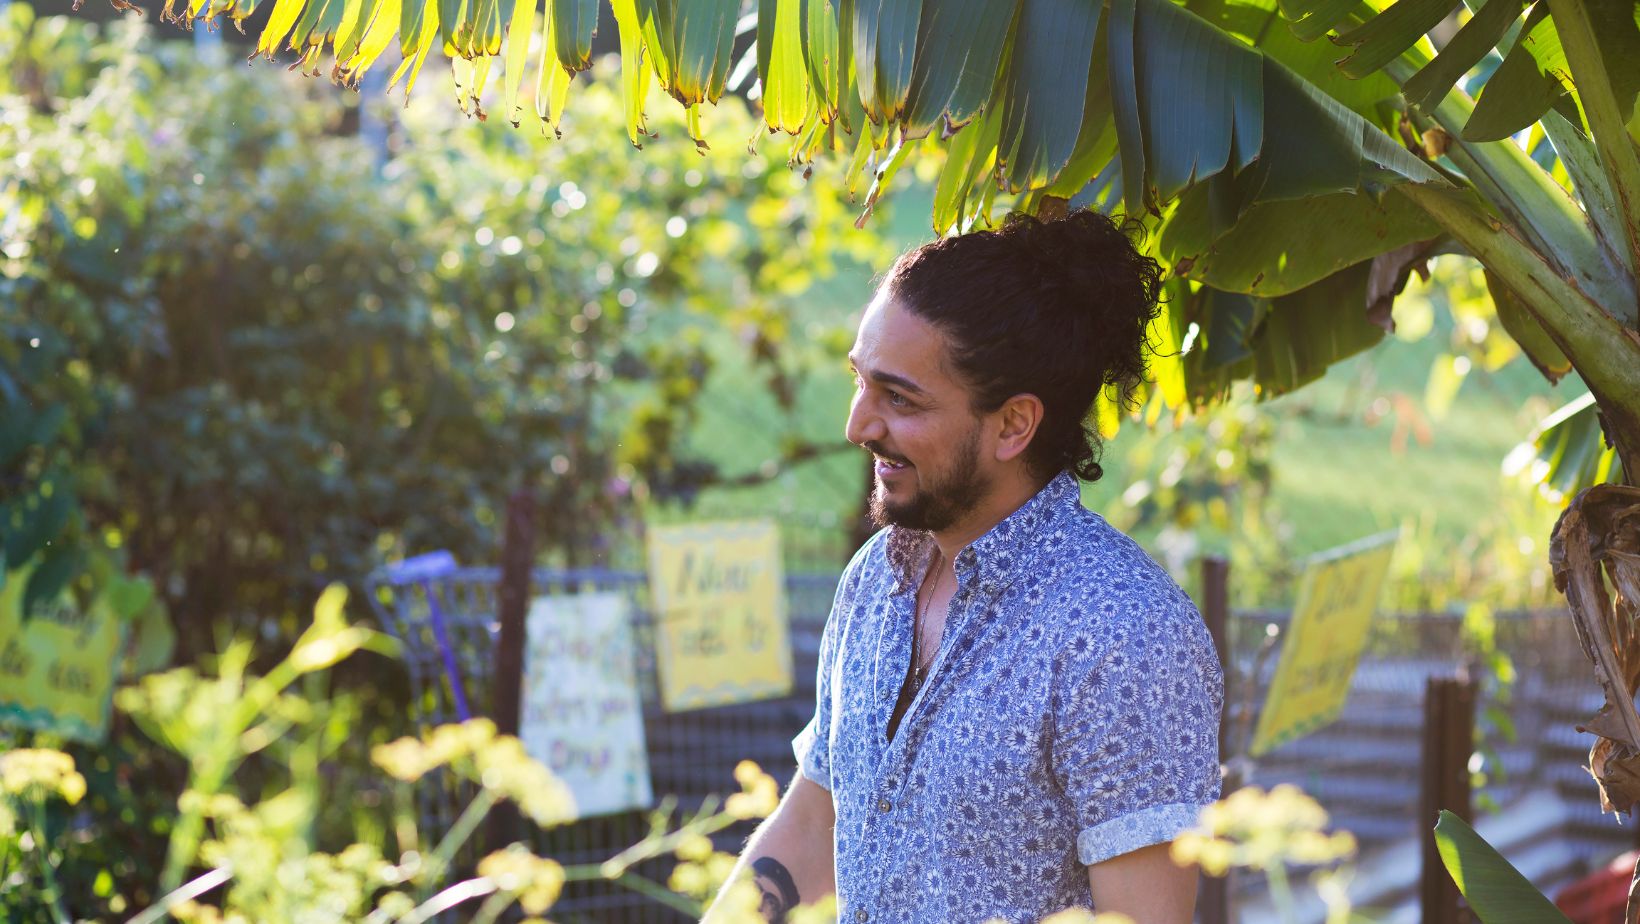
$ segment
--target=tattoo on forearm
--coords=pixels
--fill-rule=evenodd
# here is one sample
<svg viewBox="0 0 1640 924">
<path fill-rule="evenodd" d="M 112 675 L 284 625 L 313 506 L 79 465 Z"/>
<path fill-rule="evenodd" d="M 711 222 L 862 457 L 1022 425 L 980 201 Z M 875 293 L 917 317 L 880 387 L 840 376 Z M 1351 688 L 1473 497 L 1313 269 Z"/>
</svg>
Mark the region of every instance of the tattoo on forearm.
<svg viewBox="0 0 1640 924">
<path fill-rule="evenodd" d="M 760 913 L 771 924 L 779 924 L 784 921 L 788 912 L 797 906 L 800 900 L 793 878 L 784 865 L 774 858 L 765 856 L 753 861 L 752 866 L 756 883 L 762 893 Z"/>
</svg>

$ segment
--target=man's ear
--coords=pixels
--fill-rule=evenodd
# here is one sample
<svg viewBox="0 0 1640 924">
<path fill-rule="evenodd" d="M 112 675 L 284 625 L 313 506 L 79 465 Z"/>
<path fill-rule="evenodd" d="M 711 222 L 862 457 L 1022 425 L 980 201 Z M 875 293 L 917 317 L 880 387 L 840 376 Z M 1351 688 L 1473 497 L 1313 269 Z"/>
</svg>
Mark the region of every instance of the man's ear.
<svg viewBox="0 0 1640 924">
<path fill-rule="evenodd" d="M 996 412 L 999 428 L 997 435 L 996 459 L 1001 462 L 1011 461 L 1022 454 L 1029 445 L 1042 421 L 1044 410 L 1042 401 L 1034 394 L 1022 393 L 1007 400 Z"/>
</svg>

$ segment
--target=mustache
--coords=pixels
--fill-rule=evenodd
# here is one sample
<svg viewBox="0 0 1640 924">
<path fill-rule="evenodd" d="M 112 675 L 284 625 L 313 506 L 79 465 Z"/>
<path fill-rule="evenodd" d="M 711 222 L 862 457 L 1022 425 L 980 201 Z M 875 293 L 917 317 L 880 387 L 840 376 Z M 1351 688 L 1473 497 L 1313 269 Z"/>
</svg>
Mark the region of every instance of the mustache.
<svg viewBox="0 0 1640 924">
<path fill-rule="evenodd" d="M 903 457 L 888 451 L 879 443 L 875 441 L 867 441 L 859 445 L 866 450 L 876 455 L 896 463 L 910 465 L 909 460 Z"/>
</svg>

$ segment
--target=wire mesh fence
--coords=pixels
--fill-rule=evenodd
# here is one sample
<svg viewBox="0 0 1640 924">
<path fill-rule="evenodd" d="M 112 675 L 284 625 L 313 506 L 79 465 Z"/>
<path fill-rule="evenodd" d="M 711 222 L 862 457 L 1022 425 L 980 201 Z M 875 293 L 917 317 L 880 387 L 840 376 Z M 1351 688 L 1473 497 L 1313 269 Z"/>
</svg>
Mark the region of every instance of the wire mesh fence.
<svg viewBox="0 0 1640 924">
<path fill-rule="evenodd" d="M 1530 795 L 1550 794 L 1564 805 L 1564 822 L 1537 837 L 1540 842 L 1553 841 L 1553 849 L 1529 874 L 1540 888 L 1551 890 L 1636 844 L 1633 824 L 1600 812 L 1596 789 L 1585 767 L 1593 736 L 1575 729 L 1592 717 L 1603 701 L 1565 610 L 1499 612 L 1478 632 L 1466 630 L 1462 614 L 1381 614 L 1376 620 L 1338 721 L 1244 765 L 1247 783 L 1267 788 L 1284 782 L 1298 785 L 1327 808 L 1334 828 L 1354 832 L 1365 856 L 1407 845 L 1434 823 L 1418 816 L 1426 680 L 1466 672 L 1479 682 L 1476 755 L 1472 761 L 1477 816 L 1508 810 Z M 1273 675 L 1280 644 L 1266 641 L 1288 620 L 1285 613 L 1245 612 L 1232 618 L 1234 690 L 1228 716 L 1230 751 L 1243 753 Z M 1240 879 L 1236 892 L 1245 898 L 1264 888 L 1258 876 Z M 1484 657 L 1487 649 L 1498 652 L 1502 660 Z"/>
<path fill-rule="evenodd" d="M 1422 706 L 1426 679 L 1465 669 L 1482 672 L 1475 641 L 1458 614 L 1383 615 L 1376 620 L 1339 721 L 1258 759 L 1244 782 L 1266 787 L 1295 782 L 1327 807 L 1336 827 L 1353 831 L 1367 853 L 1416 836 Z M 1511 661 L 1514 678 L 1505 685 L 1488 676 L 1481 685 L 1480 808 L 1504 807 L 1527 792 L 1552 788 L 1575 810 L 1563 831 L 1559 882 L 1633 844 L 1635 835 L 1599 812 L 1592 784 L 1582 767 L 1591 738 L 1572 727 L 1599 707 L 1600 696 L 1563 611 L 1497 614 L 1491 643 Z M 812 715 L 818 644 L 840 568 L 786 575 L 795 687 L 785 698 L 670 714 L 659 705 L 648 583 L 642 570 L 538 570 L 533 575 L 532 596 L 617 591 L 630 603 L 652 788 L 689 810 L 714 794 L 734 791 L 733 767 L 742 759 L 754 760 L 784 785 L 795 771 L 788 742 Z M 422 729 L 456 720 L 488 709 L 497 624 L 495 568 L 465 568 L 425 581 L 375 580 L 371 595 L 385 627 L 406 642 L 404 658 L 414 694 L 410 712 Z M 1227 724 L 1232 751 L 1248 741 L 1277 659 L 1284 612 L 1233 613 L 1230 630 L 1232 691 Z M 641 812 L 587 819 L 542 833 L 534 847 L 566 864 L 599 862 L 645 836 L 649 823 Z M 673 922 L 688 916 L 613 883 L 575 885 L 555 910 L 556 921 Z M 469 797 L 448 779 L 431 779 L 417 790 L 420 821 L 434 830 L 448 826 Z M 669 866 L 663 862 L 638 868 L 637 873 L 664 882 Z M 1259 891 L 1263 884 L 1249 876 L 1236 884 L 1241 899 Z M 741 826 L 722 835 L 720 846 L 730 850 L 749 830 Z"/>
<path fill-rule="evenodd" d="M 830 607 L 838 573 L 788 574 L 785 581 L 793 654 L 794 690 L 783 698 L 669 714 L 661 708 L 657 682 L 653 622 L 646 575 L 642 571 L 580 570 L 538 570 L 532 574 L 532 596 L 616 591 L 626 597 L 633 622 L 638 682 L 643 703 L 645 737 L 653 791 L 675 798 L 680 809 L 688 812 L 717 795 L 738 790 L 732 771 L 740 760 L 753 760 L 784 785 L 795 770 L 789 742 L 813 712 L 819 636 Z M 402 640 L 413 696 L 410 712 L 419 731 L 488 711 L 495 642 L 499 631 L 496 602 L 499 568 L 462 568 L 425 580 L 396 581 L 382 574 L 372 580 L 371 597 L 384 627 Z M 535 848 L 565 864 L 598 863 L 642 838 L 650 830 L 645 812 L 627 812 L 580 821 L 539 833 Z M 673 922 L 687 917 L 615 883 L 573 884 L 553 912 L 558 921 Z M 417 790 L 418 822 L 431 831 L 447 829 L 473 794 L 446 775 L 428 778 Z M 635 872 L 664 882 L 669 864 L 651 863 Z M 720 837 L 726 848 L 750 832 L 739 825 Z M 474 862 L 481 848 L 475 844 L 462 857 Z"/>
</svg>

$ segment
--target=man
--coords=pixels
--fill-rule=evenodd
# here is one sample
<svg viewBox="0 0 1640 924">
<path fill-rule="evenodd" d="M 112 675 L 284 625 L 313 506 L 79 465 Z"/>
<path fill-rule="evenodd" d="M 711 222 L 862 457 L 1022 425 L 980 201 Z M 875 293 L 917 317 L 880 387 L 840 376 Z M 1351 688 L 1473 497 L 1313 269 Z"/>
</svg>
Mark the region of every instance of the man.
<svg viewBox="0 0 1640 924">
<path fill-rule="evenodd" d="M 1197 873 L 1172 864 L 1167 846 L 1218 794 L 1217 734 L 1223 693 L 1220 668 L 1209 636 L 1189 598 L 1133 542 L 1081 505 L 1079 481 L 1099 478 L 1098 437 L 1083 424 L 1102 387 L 1127 398 L 1143 377 L 1147 326 L 1157 313 L 1159 267 L 1137 253 L 1123 229 L 1098 213 L 1079 212 L 1054 222 L 1016 218 L 999 230 L 935 241 L 899 260 L 864 314 L 850 358 L 857 380 L 846 436 L 875 455 L 874 518 L 884 528 L 859 551 L 844 573 L 822 638 L 816 716 L 793 743 L 801 770 L 780 806 L 748 843 L 738 870 L 756 881 L 768 918 L 835 892 L 842 922 L 1031 922 L 1074 905 L 1125 914 L 1142 924 L 1184 924 L 1192 919 Z"/>
</svg>

